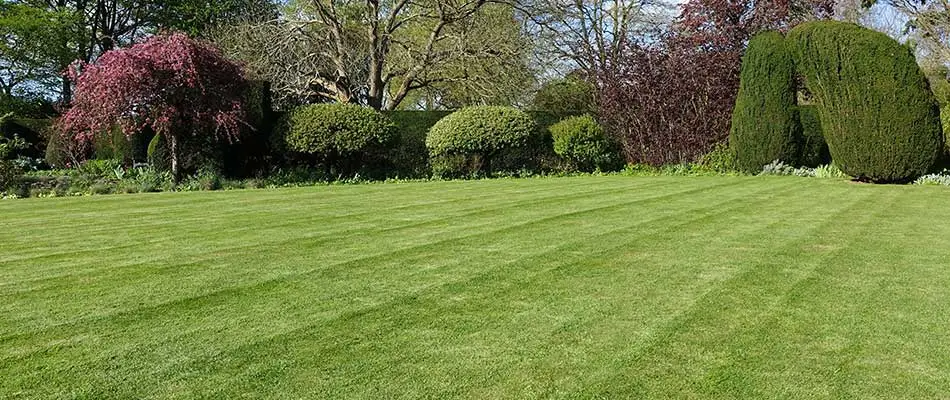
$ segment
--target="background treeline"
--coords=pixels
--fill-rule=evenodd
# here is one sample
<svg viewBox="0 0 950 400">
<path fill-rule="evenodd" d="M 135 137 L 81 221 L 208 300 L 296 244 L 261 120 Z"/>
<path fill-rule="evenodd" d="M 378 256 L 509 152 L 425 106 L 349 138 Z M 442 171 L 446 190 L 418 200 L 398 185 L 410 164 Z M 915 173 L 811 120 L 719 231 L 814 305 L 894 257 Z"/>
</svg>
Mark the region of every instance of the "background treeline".
<svg viewBox="0 0 950 400">
<path fill-rule="evenodd" d="M 942 110 L 950 99 L 945 4 L 937 2 L 799 0 L 783 2 L 692 0 L 686 2 L 595 0 L 566 3 L 554 0 L 472 1 L 385 0 L 378 2 L 311 0 L 140 1 L 136 0 L 10 0 L 0 3 L 0 138 L 8 176 L 27 176 L 17 181 L 20 189 L 73 174 L 90 161 L 108 166 L 101 175 L 153 174 L 175 186 L 193 176 L 266 180 L 273 176 L 304 175 L 310 180 L 458 177 L 616 169 L 625 164 L 669 165 L 735 158 L 735 149 L 723 150 L 743 104 L 739 97 L 743 55 L 755 33 L 772 30 L 783 33 L 804 22 L 829 19 L 855 22 L 900 40 L 913 52 Z M 793 123 L 806 137 L 796 144 L 796 160 L 769 159 L 811 166 L 830 163 L 831 152 L 818 132 L 823 122 L 803 81 L 806 75 L 797 72 L 790 78 L 796 86 Z M 449 148 L 427 139 L 433 126 L 456 110 L 463 110 L 450 135 Z M 148 71 L 165 71 L 169 76 L 121 74 L 121 64 L 136 57 L 155 60 Z M 313 108 L 322 104 L 355 104 L 386 118 L 371 124 L 376 114 L 354 117 L 339 109 Z M 382 137 L 366 139 L 367 149 L 344 142 L 365 131 Z M 308 142 L 296 134 L 308 130 L 322 141 L 337 138 L 335 144 Z M 512 133 L 529 131 L 512 109 L 528 112 L 531 136 Z M 898 14 L 907 22 L 897 26 L 881 16 Z M 472 106 L 503 106 L 511 109 L 476 108 Z M 740 166 L 753 173 L 756 166 Z"/>
</svg>

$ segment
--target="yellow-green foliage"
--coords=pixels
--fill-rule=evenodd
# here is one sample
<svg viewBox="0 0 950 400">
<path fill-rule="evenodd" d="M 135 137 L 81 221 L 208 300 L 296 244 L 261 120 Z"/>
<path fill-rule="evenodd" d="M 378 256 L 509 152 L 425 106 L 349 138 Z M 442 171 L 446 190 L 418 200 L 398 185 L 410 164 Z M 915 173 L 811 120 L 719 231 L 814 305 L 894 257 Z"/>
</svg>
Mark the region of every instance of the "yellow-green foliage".
<svg viewBox="0 0 950 400">
<path fill-rule="evenodd" d="M 909 181 L 925 173 L 937 162 L 943 146 L 943 139 L 937 103 L 910 49 L 883 34 L 853 24 L 833 21 L 816 21 L 802 24 L 791 30 L 787 39 L 795 59 L 797 72 L 805 76 L 807 86 L 813 95 L 818 109 L 824 136 L 836 165 L 849 175 L 860 179 L 878 182 Z"/>
<path fill-rule="evenodd" d="M 318 104 L 301 107 L 293 111 L 289 117 L 285 140 L 289 149 L 300 153 L 311 154 L 326 154 L 344 155 L 363 152 L 378 147 L 383 147 L 391 143 L 396 138 L 396 129 L 393 123 L 383 115 L 372 109 L 353 104 Z"/>
<path fill-rule="evenodd" d="M 797 114 L 794 63 L 781 32 L 767 31 L 754 36 L 751 40 L 742 61 L 740 87 L 733 115 L 729 143 L 736 155 L 737 166 L 742 172 L 753 173 L 761 171 L 763 166 L 777 160 L 796 165 L 802 136 Z"/>
<path fill-rule="evenodd" d="M 489 155 L 505 148 L 521 146 L 526 143 L 528 138 L 535 133 L 536 125 L 529 115 L 512 107 L 492 106 L 474 106 L 461 109 L 442 119 L 432 126 L 425 141 L 432 155 L 476 153 L 475 154 Z"/>
<path fill-rule="evenodd" d="M 507 159 L 531 159 L 529 146 L 538 135 L 537 126 L 531 116 L 512 107 L 492 106 L 474 106 L 461 109 L 440 120 L 431 127 L 426 139 L 426 146 L 429 150 L 434 175 L 445 177 L 458 177 L 486 173 L 490 174 L 494 170 L 511 170 L 520 164 L 518 160 L 512 161 Z"/>
<path fill-rule="evenodd" d="M 555 153 L 567 160 L 578 170 L 589 172 L 598 169 L 603 171 L 620 169 L 623 165 L 618 146 L 607 136 L 604 130 L 591 115 L 587 115 L 569 117 L 553 125 L 549 129 L 553 139 L 553 146 Z"/>
</svg>

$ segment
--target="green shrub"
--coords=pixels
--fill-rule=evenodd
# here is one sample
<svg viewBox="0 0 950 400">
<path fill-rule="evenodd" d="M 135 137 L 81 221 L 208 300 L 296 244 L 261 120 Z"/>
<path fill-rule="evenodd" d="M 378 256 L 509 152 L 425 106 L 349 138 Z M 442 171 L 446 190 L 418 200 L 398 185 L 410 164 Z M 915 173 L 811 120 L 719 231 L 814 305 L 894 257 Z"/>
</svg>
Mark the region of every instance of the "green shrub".
<svg viewBox="0 0 950 400">
<path fill-rule="evenodd" d="M 132 142 L 125 134 L 120 127 L 117 126 L 112 129 L 99 133 L 94 136 L 92 141 L 94 158 L 99 159 L 110 159 L 117 160 L 124 163 L 132 161 Z"/>
<path fill-rule="evenodd" d="M 798 115 L 802 130 L 802 140 L 801 152 L 798 158 L 800 165 L 811 167 L 815 167 L 831 163 L 831 156 L 823 135 L 820 119 L 817 108 L 812 105 L 800 105 L 798 108 Z"/>
<path fill-rule="evenodd" d="M 147 148 L 147 160 L 151 167 L 159 171 L 170 171 L 170 157 L 166 145 L 166 140 L 163 135 L 156 134 L 152 136 Z"/>
<path fill-rule="evenodd" d="M 461 109 L 442 119 L 431 128 L 426 139 L 426 144 L 433 162 L 433 173 L 438 176 L 466 176 L 478 173 L 490 175 L 493 171 L 493 164 L 497 159 L 505 168 L 494 168 L 496 170 L 512 170 L 517 163 L 510 160 L 522 158 L 522 150 L 531 148 L 532 139 L 537 140 L 538 135 L 536 124 L 528 114 L 510 107 L 492 106 L 475 106 Z M 452 165 L 469 165 L 472 169 L 440 169 L 444 165 L 441 159 L 448 157 L 455 158 L 461 157 L 479 161 L 476 163 L 470 162 L 456 163 Z"/>
<path fill-rule="evenodd" d="M 299 153 L 317 156 L 324 164 L 328 172 L 334 169 L 340 174 L 350 174 L 377 163 L 387 155 L 396 138 L 396 127 L 388 118 L 374 110 L 352 104 L 318 104 L 301 107 L 292 112 L 286 120 L 284 140 L 289 150 Z"/>
<path fill-rule="evenodd" d="M 544 111 L 563 116 L 581 115 L 594 112 L 594 87 L 588 82 L 573 76 L 569 76 L 564 78 L 551 81 L 542 85 L 532 101 L 532 110 Z"/>
<path fill-rule="evenodd" d="M 589 115 L 585 115 L 567 118 L 553 125 L 549 129 L 553 139 L 553 150 L 560 156 L 568 160 L 579 171 L 590 172 L 596 170 L 607 171 L 616 170 L 622 167 L 622 162 L 617 145 L 607 136 L 603 128 Z"/>
<path fill-rule="evenodd" d="M 207 191 L 218 190 L 222 188 L 222 180 L 219 174 L 213 170 L 208 169 L 200 171 L 195 174 L 188 177 L 178 184 L 175 189 L 179 191 Z"/>
<path fill-rule="evenodd" d="M 111 159 L 94 159 L 83 162 L 77 169 L 78 173 L 87 175 L 98 178 L 115 179 L 120 179 L 116 171 L 118 170 L 122 170 L 122 165 L 119 160 Z"/>
<path fill-rule="evenodd" d="M 752 38 L 742 60 L 740 86 L 733 114 L 728 146 L 735 152 L 737 166 L 742 172 L 753 173 L 760 171 L 764 165 L 776 160 L 794 164 L 798 162 L 797 158 L 801 141 L 801 127 L 797 117 L 796 98 L 795 65 L 781 33 L 766 30 Z"/>
<path fill-rule="evenodd" d="M 36 119 L 24 118 L 15 118 L 11 115 L 0 123 L 0 137 L 10 140 L 17 137 L 23 141 L 25 146 L 19 149 L 12 154 L 13 158 L 27 158 L 40 159 L 44 157 L 47 144 L 46 136 L 53 119 L 45 118 Z"/>
<path fill-rule="evenodd" d="M 0 138 L 0 191 L 4 190 L 10 186 L 16 183 L 23 171 L 15 161 L 10 159 L 13 153 L 27 146 L 25 142 L 16 137 L 10 139 Z"/>
<path fill-rule="evenodd" d="M 877 182 L 898 182 L 911 180 L 925 173 L 933 167 L 942 151 L 944 139 L 940 124 L 938 107 L 924 75 L 918 66 L 911 50 L 885 35 L 853 24 L 833 21 L 817 21 L 801 24 L 791 30 L 788 37 L 799 73 L 803 75 L 818 108 L 823 132 L 833 160 L 845 173 L 859 179 Z"/>
<path fill-rule="evenodd" d="M 700 162 L 701 166 L 708 169 L 722 174 L 731 173 L 738 171 L 736 163 L 736 154 L 726 143 L 719 143 L 714 146 L 713 150 L 703 156 Z"/>
</svg>

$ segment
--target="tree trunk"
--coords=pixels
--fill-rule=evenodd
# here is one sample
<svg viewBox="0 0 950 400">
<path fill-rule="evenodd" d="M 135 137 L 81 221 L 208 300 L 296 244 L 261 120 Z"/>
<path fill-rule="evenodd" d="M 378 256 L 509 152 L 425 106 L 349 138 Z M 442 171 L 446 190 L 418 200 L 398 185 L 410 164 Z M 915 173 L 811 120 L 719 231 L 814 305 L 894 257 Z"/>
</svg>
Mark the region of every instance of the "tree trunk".
<svg viewBox="0 0 950 400">
<path fill-rule="evenodd" d="M 179 159 L 179 155 L 177 139 L 176 135 L 170 135 L 168 136 L 170 147 L 170 158 L 171 170 L 174 182 L 176 183 L 180 182 Z"/>
<path fill-rule="evenodd" d="M 61 99 L 63 107 L 69 107 L 71 102 L 72 94 L 71 82 L 69 78 L 64 75 L 62 78 L 62 86 Z"/>
</svg>

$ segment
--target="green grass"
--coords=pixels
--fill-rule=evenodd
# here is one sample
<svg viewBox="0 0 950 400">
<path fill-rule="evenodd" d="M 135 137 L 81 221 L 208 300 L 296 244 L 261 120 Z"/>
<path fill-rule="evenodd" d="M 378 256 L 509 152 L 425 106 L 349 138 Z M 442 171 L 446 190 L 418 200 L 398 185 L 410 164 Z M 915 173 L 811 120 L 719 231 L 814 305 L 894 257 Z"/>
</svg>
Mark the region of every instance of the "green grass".
<svg viewBox="0 0 950 400">
<path fill-rule="evenodd" d="M 620 177 L 616 176 L 335 186 L 275 190 L 175 193 L 2 201 L 0 211 L 0 398 L 566 398 L 948 398 L 950 391 L 950 191 L 943 187 L 859 185 L 843 181 L 782 177 Z"/>
</svg>

